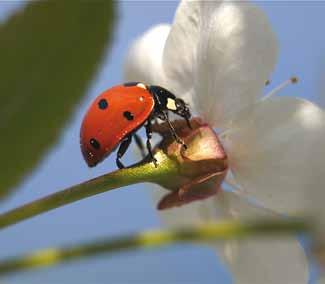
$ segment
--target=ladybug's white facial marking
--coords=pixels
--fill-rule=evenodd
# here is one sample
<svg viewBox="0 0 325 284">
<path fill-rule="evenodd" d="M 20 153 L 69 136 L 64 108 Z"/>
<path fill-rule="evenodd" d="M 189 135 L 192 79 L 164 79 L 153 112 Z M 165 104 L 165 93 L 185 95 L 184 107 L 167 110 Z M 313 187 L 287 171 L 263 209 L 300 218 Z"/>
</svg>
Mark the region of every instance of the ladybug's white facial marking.
<svg viewBox="0 0 325 284">
<path fill-rule="evenodd" d="M 166 105 L 167 109 L 172 110 L 177 110 L 177 108 L 176 103 L 174 99 L 169 98 L 167 99 L 167 103 Z"/>
<path fill-rule="evenodd" d="M 145 89 L 146 89 L 146 86 L 142 83 L 138 83 L 137 86 L 138 87 Z"/>
</svg>

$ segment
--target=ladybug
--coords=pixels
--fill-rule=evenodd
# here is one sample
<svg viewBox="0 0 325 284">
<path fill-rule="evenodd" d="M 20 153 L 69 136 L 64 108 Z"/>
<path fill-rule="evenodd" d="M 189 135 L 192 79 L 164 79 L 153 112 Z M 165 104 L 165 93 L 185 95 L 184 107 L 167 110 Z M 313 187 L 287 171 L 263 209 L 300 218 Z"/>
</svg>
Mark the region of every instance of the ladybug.
<svg viewBox="0 0 325 284">
<path fill-rule="evenodd" d="M 102 161 L 118 147 L 116 162 L 119 169 L 124 168 L 121 158 L 125 153 L 134 137 L 137 144 L 143 152 L 143 146 L 140 138 L 137 136 L 136 131 L 143 126 L 145 127 L 147 139 L 146 145 L 150 157 L 153 162 L 157 166 L 156 160 L 153 156 L 151 144 L 152 131 L 151 129 L 152 121 L 158 118 L 163 121 L 167 122 L 173 137 L 186 148 L 184 142 L 178 137 L 172 124 L 169 119 L 168 112 L 170 111 L 182 117 L 186 120 L 188 127 L 191 127 L 189 120 L 191 116 L 188 106 L 182 99 L 178 98 L 165 88 L 155 85 L 148 85 L 138 82 L 129 82 L 122 85 L 115 86 L 105 91 L 96 98 L 89 108 L 82 122 L 80 133 L 80 144 L 82 153 L 85 160 L 89 167 L 93 167 Z"/>
</svg>

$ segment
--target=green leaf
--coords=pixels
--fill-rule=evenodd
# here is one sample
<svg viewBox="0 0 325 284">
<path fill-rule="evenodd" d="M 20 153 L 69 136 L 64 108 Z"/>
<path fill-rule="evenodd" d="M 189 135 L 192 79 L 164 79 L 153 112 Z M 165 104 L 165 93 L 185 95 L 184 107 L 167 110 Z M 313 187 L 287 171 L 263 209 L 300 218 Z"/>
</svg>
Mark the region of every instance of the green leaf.
<svg viewBox="0 0 325 284">
<path fill-rule="evenodd" d="M 114 16 L 114 1 L 52 1 L 30 2 L 23 10 L 16 13 L 7 22 L 0 26 L 0 129 L 1 134 L 0 149 L 1 162 L 0 167 L 0 198 L 6 196 L 15 185 L 28 173 L 34 168 L 49 148 L 55 144 L 63 127 L 86 92 L 104 54 L 110 39 L 113 28 Z"/>
</svg>

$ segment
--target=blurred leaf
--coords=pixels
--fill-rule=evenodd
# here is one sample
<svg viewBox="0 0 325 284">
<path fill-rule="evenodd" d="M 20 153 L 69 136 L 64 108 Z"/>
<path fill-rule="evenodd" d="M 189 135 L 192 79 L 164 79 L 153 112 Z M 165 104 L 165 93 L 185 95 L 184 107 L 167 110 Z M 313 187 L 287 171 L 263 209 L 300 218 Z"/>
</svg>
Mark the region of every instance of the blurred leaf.
<svg viewBox="0 0 325 284">
<path fill-rule="evenodd" d="M 1 140 L 0 145 L 1 162 L 0 167 L 0 198 L 6 196 L 12 188 L 28 173 L 34 168 L 47 150 L 56 142 L 63 127 L 86 92 L 90 82 L 94 75 L 99 63 L 103 57 L 113 29 L 114 11 L 114 1 L 58 1 L 31 2 L 21 11 L 12 16 L 7 22 L 0 26 L 0 117 Z"/>
</svg>

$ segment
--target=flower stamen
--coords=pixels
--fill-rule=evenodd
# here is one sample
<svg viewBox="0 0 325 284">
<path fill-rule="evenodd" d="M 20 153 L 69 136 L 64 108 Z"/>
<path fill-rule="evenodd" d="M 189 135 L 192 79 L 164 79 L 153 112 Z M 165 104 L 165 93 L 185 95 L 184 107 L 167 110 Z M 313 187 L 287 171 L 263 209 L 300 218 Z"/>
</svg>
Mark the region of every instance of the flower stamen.
<svg viewBox="0 0 325 284">
<path fill-rule="evenodd" d="M 265 100 L 271 97 L 279 92 L 290 84 L 294 84 L 298 82 L 298 78 L 294 76 L 293 76 L 279 85 L 273 89 L 262 98 L 262 100 Z"/>
</svg>

